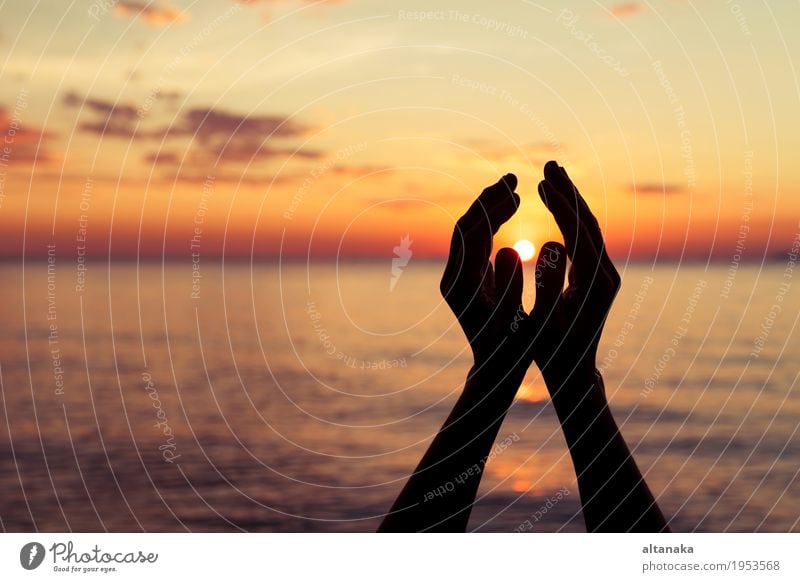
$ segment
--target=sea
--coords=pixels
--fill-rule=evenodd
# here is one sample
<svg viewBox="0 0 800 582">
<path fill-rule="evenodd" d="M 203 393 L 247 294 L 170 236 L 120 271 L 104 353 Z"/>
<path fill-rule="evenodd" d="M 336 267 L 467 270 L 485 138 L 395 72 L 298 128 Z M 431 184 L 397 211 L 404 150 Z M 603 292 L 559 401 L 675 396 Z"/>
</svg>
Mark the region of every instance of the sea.
<svg viewBox="0 0 800 582">
<path fill-rule="evenodd" d="M 3 285 L 0 306 L 0 528 L 4 531 L 175 532 L 373 532 L 452 408 L 472 361 L 468 344 L 437 289 L 443 263 L 411 259 L 406 268 L 393 271 L 390 262 L 100 261 L 82 262 L 54 259 L 0 264 Z M 767 263 L 633 263 L 619 266 L 624 282 L 605 327 L 598 357 L 614 415 L 643 473 L 675 532 L 756 532 L 800 530 L 800 330 L 800 276 L 789 261 Z M 508 444 L 487 462 L 468 529 L 483 532 L 571 532 L 584 530 L 575 475 L 557 419 L 536 369 L 532 368 L 497 437 Z M 533 303 L 532 268 L 527 267 L 526 306 Z"/>
</svg>

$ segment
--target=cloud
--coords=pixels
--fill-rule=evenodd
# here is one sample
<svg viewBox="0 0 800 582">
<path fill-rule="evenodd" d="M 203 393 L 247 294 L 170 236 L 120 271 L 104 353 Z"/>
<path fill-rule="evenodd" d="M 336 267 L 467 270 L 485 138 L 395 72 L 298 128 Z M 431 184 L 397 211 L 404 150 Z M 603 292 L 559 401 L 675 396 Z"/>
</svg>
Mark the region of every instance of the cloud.
<svg viewBox="0 0 800 582">
<path fill-rule="evenodd" d="M 685 186 L 675 183 L 644 182 L 646 183 L 631 184 L 627 187 L 629 192 L 639 196 L 670 195 L 681 194 L 686 192 Z"/>
<path fill-rule="evenodd" d="M 299 157 L 309 159 L 318 158 L 321 154 L 315 150 L 302 150 L 290 147 L 271 145 L 273 141 L 301 136 L 307 131 L 306 127 L 283 116 L 267 115 L 246 116 L 205 108 L 196 108 L 188 111 L 171 126 L 161 129 L 153 130 L 152 135 L 167 138 L 183 137 L 191 139 L 194 147 L 183 163 L 194 166 L 209 165 L 216 165 L 224 163 L 245 163 L 282 157 Z M 150 161 L 175 165 L 180 165 L 180 160 L 161 151 L 157 157 L 150 156 Z"/>
<path fill-rule="evenodd" d="M 172 151 L 165 151 L 160 151 L 154 152 L 144 155 L 144 161 L 150 164 L 158 166 L 179 166 L 182 162 L 182 157 L 178 152 Z"/>
<path fill-rule="evenodd" d="M 119 0 L 116 4 L 114 9 L 117 16 L 138 18 L 147 25 L 155 27 L 163 27 L 175 23 L 181 23 L 188 19 L 188 14 L 173 7 L 169 6 L 158 7 L 154 5 L 154 2 L 150 2 L 131 0 Z"/>
<path fill-rule="evenodd" d="M 79 107 L 83 110 L 88 110 L 94 114 L 95 119 L 91 121 L 84 121 L 77 126 L 79 130 L 86 133 L 92 133 L 105 136 L 130 138 L 137 134 L 139 118 L 135 107 L 131 105 L 120 104 L 87 97 L 83 98 L 76 93 L 70 92 L 64 95 L 62 102 L 69 107 Z"/>
<path fill-rule="evenodd" d="M 11 111 L 0 105 L 0 141 L 3 146 L 0 150 L 3 165 L 13 167 L 17 165 L 46 164 L 53 160 L 51 153 L 47 149 L 45 144 L 56 136 L 52 133 L 39 128 L 33 127 L 23 121 L 17 110 Z"/>
<path fill-rule="evenodd" d="M 608 7 L 609 12 L 614 16 L 618 18 L 622 18 L 634 15 L 644 10 L 646 8 L 643 4 L 636 2 L 624 2 L 622 3 L 614 4 Z"/>
<path fill-rule="evenodd" d="M 285 4 L 292 3 L 287 0 L 233 0 L 239 4 L 248 5 L 256 5 L 279 4 Z M 324 0 L 323 2 L 319 2 L 321 4 L 342 4 L 345 0 Z M 318 2 L 318 0 L 301 0 L 301 3 L 312 4 Z"/>
<path fill-rule="evenodd" d="M 146 154 L 144 158 L 145 162 L 162 167 L 167 166 L 193 168 L 207 168 L 224 164 L 247 164 L 253 162 L 267 161 L 274 158 L 298 157 L 304 159 L 316 159 L 323 154 L 315 150 L 302 150 L 286 147 L 272 147 L 257 141 L 244 141 L 232 146 L 216 144 L 209 147 L 194 147 L 187 153 L 176 151 L 162 151 Z"/>
<path fill-rule="evenodd" d="M 267 135 L 278 138 L 300 136 L 306 132 L 307 128 L 284 116 L 272 115 L 255 115 L 245 116 L 208 108 L 195 108 L 189 110 L 174 124 L 166 130 L 166 136 L 189 136 L 203 143 L 215 142 L 231 139 L 234 135 L 238 139 L 262 139 Z"/>
<path fill-rule="evenodd" d="M 190 108 L 175 119 L 172 124 L 159 127 L 140 127 L 141 119 L 135 106 L 88 97 L 84 98 L 74 92 L 67 92 L 61 100 L 68 107 L 79 108 L 91 114 L 95 119 L 80 124 L 78 128 L 87 133 L 95 133 L 106 136 L 145 139 L 161 139 L 173 137 L 189 137 L 204 144 L 235 139 L 253 139 L 297 137 L 306 134 L 309 128 L 285 116 L 277 115 L 242 115 L 212 108 Z"/>
<path fill-rule="evenodd" d="M 299 149 L 275 142 L 300 137 L 307 134 L 309 127 L 283 115 L 243 115 L 222 110 L 203 107 L 191 108 L 179 114 L 171 124 L 158 126 L 146 125 L 133 105 L 80 96 L 72 91 L 64 95 L 63 103 L 69 107 L 80 108 L 92 119 L 80 121 L 77 128 L 82 132 L 107 137 L 134 139 L 138 141 L 160 141 L 178 139 L 190 140 L 191 152 L 185 158 L 167 150 L 146 156 L 145 161 L 160 165 L 217 165 L 223 163 L 244 163 L 252 161 L 291 156 L 312 159 L 320 157 L 321 153 L 315 150 Z"/>
</svg>

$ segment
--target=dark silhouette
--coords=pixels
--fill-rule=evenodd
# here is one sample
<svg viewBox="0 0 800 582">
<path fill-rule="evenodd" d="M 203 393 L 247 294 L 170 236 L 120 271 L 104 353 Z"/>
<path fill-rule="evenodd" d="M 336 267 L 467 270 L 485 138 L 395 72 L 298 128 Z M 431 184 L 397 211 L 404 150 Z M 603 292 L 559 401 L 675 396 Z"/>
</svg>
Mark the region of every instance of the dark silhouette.
<svg viewBox="0 0 800 582">
<path fill-rule="evenodd" d="M 609 409 L 602 378 L 595 365 L 598 342 L 607 316 L 620 285 L 620 278 L 607 253 L 597 220 L 563 168 L 551 161 L 544 166 L 544 180 L 538 184 L 540 197 L 555 218 L 567 247 L 552 241 L 542 246 L 535 266 L 536 301 L 530 314 L 522 308 L 523 268 L 515 250 L 506 247 L 497 252 L 494 268 L 490 261 L 493 235 L 518 209 L 517 178 L 511 173 L 483 191 L 456 224 L 441 285 L 441 293 L 457 318 L 471 346 L 474 358 L 462 395 L 382 523 L 378 531 L 465 531 L 485 463 L 501 424 L 532 361 L 540 368 L 562 427 L 577 476 L 586 527 L 592 532 L 669 531 L 668 525 L 635 462 Z M 568 256 L 571 261 L 566 291 L 563 286 Z"/>
</svg>

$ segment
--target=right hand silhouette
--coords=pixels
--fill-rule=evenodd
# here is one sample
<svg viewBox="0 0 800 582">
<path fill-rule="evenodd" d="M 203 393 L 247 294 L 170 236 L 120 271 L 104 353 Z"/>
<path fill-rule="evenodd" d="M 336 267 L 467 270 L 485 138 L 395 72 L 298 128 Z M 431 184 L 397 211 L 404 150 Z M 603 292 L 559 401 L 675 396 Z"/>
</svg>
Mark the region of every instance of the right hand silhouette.
<svg viewBox="0 0 800 582">
<path fill-rule="evenodd" d="M 544 166 L 544 180 L 539 183 L 539 195 L 552 214 L 564 238 L 567 256 L 571 262 L 568 277 L 569 285 L 554 303 L 544 322 L 540 322 L 541 334 L 535 341 L 535 360 L 554 399 L 581 395 L 560 394 L 560 389 L 569 378 L 595 377 L 597 348 L 604 324 L 620 286 L 621 279 L 606 251 L 604 240 L 597 220 L 564 169 L 552 160 Z M 555 263 L 554 272 L 563 274 L 565 253 L 554 253 L 551 262 Z M 548 279 L 548 285 L 556 285 L 552 279 Z M 543 264 L 540 259 L 537 269 Z"/>
</svg>

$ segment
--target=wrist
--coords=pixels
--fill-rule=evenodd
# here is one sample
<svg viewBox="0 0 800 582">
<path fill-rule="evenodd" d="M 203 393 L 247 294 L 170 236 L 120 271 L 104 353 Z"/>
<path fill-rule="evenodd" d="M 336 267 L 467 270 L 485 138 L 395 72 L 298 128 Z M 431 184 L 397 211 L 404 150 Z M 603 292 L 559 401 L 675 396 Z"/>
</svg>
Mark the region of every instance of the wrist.
<svg viewBox="0 0 800 582">
<path fill-rule="evenodd" d="M 601 409 L 607 406 L 607 401 L 603 379 L 599 371 L 592 365 L 574 367 L 568 371 L 545 370 L 542 375 L 557 411 L 562 410 L 569 413 L 577 409 L 592 411 Z"/>
<path fill-rule="evenodd" d="M 465 383 L 464 394 L 467 398 L 488 404 L 497 403 L 503 406 L 510 406 L 522 382 L 525 373 L 508 366 L 500 366 L 497 362 L 489 361 L 477 361 L 469 370 Z"/>
</svg>

